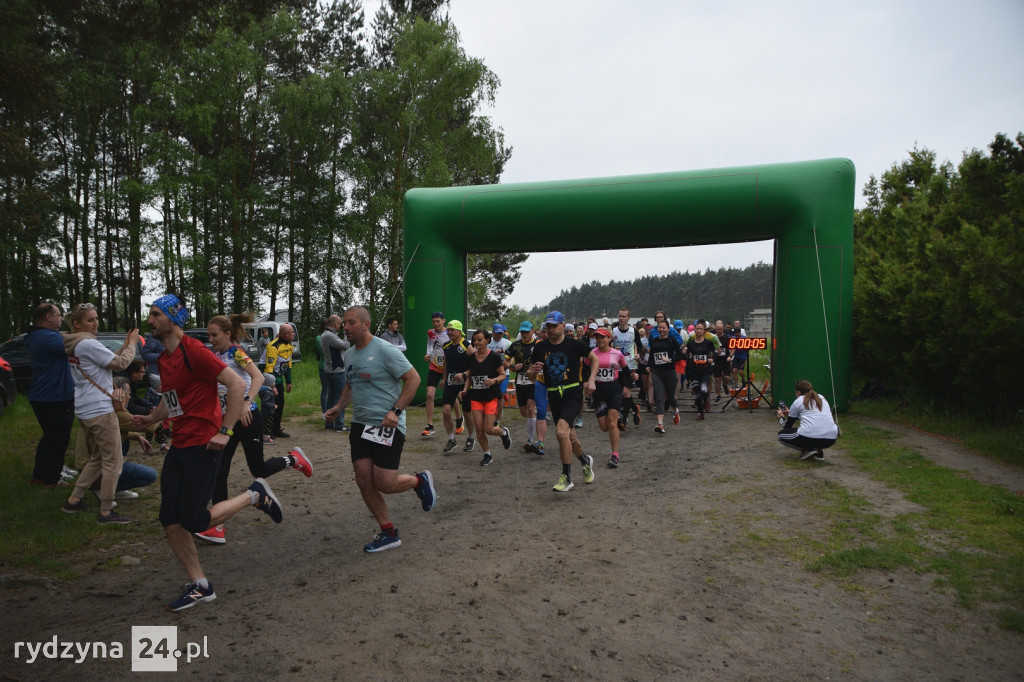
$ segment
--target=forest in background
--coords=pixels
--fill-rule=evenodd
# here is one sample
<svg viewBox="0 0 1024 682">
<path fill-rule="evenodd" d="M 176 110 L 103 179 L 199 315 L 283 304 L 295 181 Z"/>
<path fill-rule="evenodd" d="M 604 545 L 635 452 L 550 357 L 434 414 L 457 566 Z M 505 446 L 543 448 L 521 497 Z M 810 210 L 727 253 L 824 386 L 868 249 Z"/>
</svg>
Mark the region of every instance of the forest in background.
<svg viewBox="0 0 1024 682">
<path fill-rule="evenodd" d="M 632 280 L 612 281 L 606 284 L 595 281 L 562 291 L 545 306 L 538 306 L 528 312 L 530 318 L 542 316 L 549 310 L 559 310 L 574 320 L 605 313 L 613 320 L 621 306 L 629 307 L 634 316 L 646 315 L 652 318 L 655 311 L 665 310 L 670 319 L 681 319 L 689 323 L 698 318 L 727 320 L 744 319 L 754 308 L 772 308 L 773 268 L 772 264 L 758 263 L 742 268 L 731 267 L 694 273 L 673 272 L 665 275 L 649 275 Z"/>
<path fill-rule="evenodd" d="M 184 297 L 199 322 L 218 312 L 290 308 L 309 329 L 322 314 L 356 301 L 367 302 L 375 318 L 399 312 L 402 272 L 402 197 L 408 188 L 497 183 L 512 151 L 500 129 L 479 112 L 494 101 L 499 76 L 463 50 L 443 0 L 387 0 L 369 20 L 359 0 L 9 0 L 0 14 L 0 291 L 0 339 L 27 329 L 31 309 L 41 301 L 97 303 L 103 329 L 123 329 L 143 315 L 152 294 L 172 291 Z M 1024 413 L 1018 353 L 1024 336 L 1024 136 L 999 133 L 986 148 L 967 151 L 956 165 L 919 148 L 864 185 L 865 207 L 855 212 L 854 360 L 857 377 L 878 380 L 909 400 L 990 419 L 1020 421 Z M 755 307 L 770 307 L 770 266 L 761 264 L 749 269 L 648 276 L 632 282 L 579 284 L 546 305 L 576 316 L 616 310 L 624 302 L 640 312 L 663 308 L 674 317 L 740 317 Z M 478 254 L 470 257 L 470 321 L 515 317 L 502 300 L 516 283 L 525 254 Z"/>
<path fill-rule="evenodd" d="M 446 14 L 447 0 L 387 0 L 369 22 L 359 0 L 9 0 L 0 17 L 0 271 L 0 339 L 27 329 L 31 308 L 46 299 L 65 307 L 87 300 L 99 306 L 102 329 L 121 329 L 144 317 L 153 295 L 169 291 L 181 295 L 199 324 L 220 312 L 291 310 L 306 328 L 315 328 L 322 314 L 366 301 L 375 319 L 400 312 L 402 267 L 402 198 L 408 188 L 496 183 L 511 153 L 501 130 L 478 112 L 493 99 L 500 80 L 481 60 L 466 55 Z M 480 314 L 500 314 L 501 298 L 493 293 L 514 287 L 523 254 L 471 255 L 471 307 Z"/>
</svg>

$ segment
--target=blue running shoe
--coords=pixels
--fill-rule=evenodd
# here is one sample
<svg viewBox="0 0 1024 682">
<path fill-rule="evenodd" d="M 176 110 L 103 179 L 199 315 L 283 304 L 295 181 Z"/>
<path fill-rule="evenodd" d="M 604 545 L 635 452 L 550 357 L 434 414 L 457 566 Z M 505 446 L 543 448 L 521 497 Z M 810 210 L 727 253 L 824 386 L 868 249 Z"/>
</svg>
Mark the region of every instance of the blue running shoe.
<svg viewBox="0 0 1024 682">
<path fill-rule="evenodd" d="M 216 595 L 211 584 L 204 588 L 195 583 L 187 583 L 180 597 L 174 601 L 166 605 L 166 608 L 171 611 L 179 611 L 190 608 L 201 602 L 206 602 L 216 600 Z"/>
<path fill-rule="evenodd" d="M 425 470 L 415 475 L 420 481 L 420 485 L 414 490 L 422 503 L 422 507 L 425 512 L 430 511 L 436 503 L 437 499 L 436 492 L 434 486 L 431 471 Z"/>
<path fill-rule="evenodd" d="M 275 523 L 280 523 L 283 518 L 282 510 L 279 501 L 273 493 L 269 485 L 265 479 L 257 477 L 248 489 L 257 492 L 259 499 L 254 506 L 269 515 Z"/>
<path fill-rule="evenodd" d="M 368 553 L 374 553 L 399 547 L 401 542 L 396 529 L 393 535 L 387 534 L 383 532 L 376 534 L 372 541 L 364 546 L 364 551 Z"/>
</svg>

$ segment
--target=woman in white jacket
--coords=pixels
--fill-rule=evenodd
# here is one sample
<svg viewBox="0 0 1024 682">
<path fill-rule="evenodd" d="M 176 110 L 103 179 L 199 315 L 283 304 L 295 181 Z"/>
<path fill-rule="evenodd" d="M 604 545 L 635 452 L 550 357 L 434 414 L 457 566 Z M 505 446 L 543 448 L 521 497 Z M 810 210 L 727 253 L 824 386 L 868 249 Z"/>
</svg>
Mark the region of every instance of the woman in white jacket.
<svg viewBox="0 0 1024 682">
<path fill-rule="evenodd" d="M 81 454 L 88 453 L 88 461 L 81 470 L 71 495 L 62 507 L 62 511 L 70 514 L 86 510 L 83 497 L 97 479 L 102 477 L 100 485 L 100 510 L 98 518 L 100 523 L 126 524 L 131 520 L 112 511 L 115 493 L 123 462 L 119 424 L 113 404 L 113 372 L 124 370 L 133 360 L 139 337 L 137 328 L 129 331 L 121 349 L 116 354 L 97 340 L 95 335 L 98 330 L 98 314 L 94 304 L 84 303 L 72 308 L 66 317 L 72 332 L 65 336 L 64 345 L 68 356 L 75 387 L 75 413 L 79 421 L 77 449 Z"/>
<path fill-rule="evenodd" d="M 824 461 L 823 450 L 833 445 L 838 437 L 838 428 L 832 416 L 829 404 L 825 398 L 815 392 L 810 382 L 806 380 L 800 380 L 795 383 L 796 399 L 788 409 L 778 409 L 778 417 L 788 417 L 784 427 L 778 434 L 778 439 L 782 444 L 800 451 L 800 460 L 813 459 L 817 461 Z M 792 428 L 798 418 L 800 422 L 799 428 Z"/>
</svg>

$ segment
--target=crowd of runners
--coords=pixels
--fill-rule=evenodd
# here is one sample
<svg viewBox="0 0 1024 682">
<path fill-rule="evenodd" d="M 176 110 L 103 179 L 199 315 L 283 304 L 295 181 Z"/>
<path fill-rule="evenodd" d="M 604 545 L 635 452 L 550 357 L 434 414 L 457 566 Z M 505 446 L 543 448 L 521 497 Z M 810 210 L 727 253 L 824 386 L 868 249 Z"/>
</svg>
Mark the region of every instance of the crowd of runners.
<svg viewBox="0 0 1024 682">
<path fill-rule="evenodd" d="M 679 392 L 691 392 L 697 421 L 703 421 L 712 404 L 739 387 L 748 351 L 729 349 L 728 337 L 747 335 L 738 320 L 731 325 L 699 319 L 685 327 L 681 320 L 670 321 L 663 311 L 656 312 L 653 325 L 645 317 L 631 323 L 630 310 L 622 308 L 615 324 L 599 325 L 594 318 L 573 324 L 559 311 L 551 311 L 538 329 L 529 320 L 521 321 L 513 341 L 503 324 L 473 331 L 468 341 L 461 321 L 447 320 L 441 310 L 432 314 L 432 327 L 427 333 L 427 423 L 420 435 L 429 439 L 437 433 L 433 420 L 433 404 L 438 386 L 442 388 L 442 409 L 445 444 L 441 451 L 447 455 L 457 449 L 456 436 L 468 430 L 463 452 L 472 452 L 478 443 L 483 452 L 480 466 L 489 466 L 494 460 L 487 435 L 500 437 L 504 449 L 510 449 L 513 436 L 501 423 L 503 404 L 514 402 L 525 422 L 524 450 L 543 456 L 549 420 L 554 427 L 562 471 L 554 486 L 556 493 L 573 489 L 572 458 L 581 463 L 583 483 L 594 482 L 594 457 L 584 453 L 575 431 L 583 426 L 584 411 L 593 411 L 597 427 L 608 434 L 610 450 L 608 466 L 614 468 L 621 465 L 620 436 L 630 422 L 640 428 L 642 407 L 655 416 L 654 433 L 665 434 L 665 414 L 671 414 L 673 424 L 680 424 Z"/>
<path fill-rule="evenodd" d="M 73 413 L 80 425 L 77 453 L 82 469 L 63 476 L 77 479 L 62 511 L 72 515 L 86 510 L 85 492 L 92 489 L 101 503 L 97 521 L 106 525 L 131 522 L 113 509 L 133 485 L 153 483 L 156 470 L 123 461 L 129 436 L 148 446 L 144 433 L 173 423 L 160 478 L 160 520 L 171 548 L 189 579 L 184 591 L 166 607 L 174 612 L 217 598 L 200 562 L 194 539 L 225 545 L 227 521 L 247 507 L 255 507 L 280 524 L 284 510 L 266 479 L 289 467 L 311 478 L 314 464 L 299 446 L 284 456 L 264 458 L 264 446 L 289 435 L 282 430 L 281 414 L 290 388 L 293 329 L 285 323 L 276 339 L 266 340 L 260 369 L 240 345 L 249 315 L 216 316 L 206 326 L 212 350 L 184 332 L 190 312 L 170 293 L 155 300 L 149 309 L 146 364 L 132 365 L 139 330 L 131 330 L 117 353 L 95 340 L 99 317 L 93 304 L 81 304 L 67 314 L 72 334 L 58 334 L 64 316 L 53 303 L 38 306 L 28 338 L 35 380 L 29 399 L 43 429 L 32 483 L 58 486 Z M 440 387 L 445 455 L 457 449 L 456 436 L 466 432 L 463 452 L 482 449 L 481 467 L 493 464 L 492 437 L 508 451 L 514 435 L 502 421 L 504 403 L 516 405 L 525 425 L 522 449 L 544 456 L 550 421 L 562 469 L 552 489 L 559 494 L 573 490 L 572 459 L 581 464 L 583 484 L 594 483 L 594 457 L 585 453 L 577 434 L 589 409 L 609 441 L 608 467 L 617 468 L 627 459 L 620 451 L 620 435 L 654 415 L 654 434 L 666 434 L 665 417 L 680 425 L 680 393 L 691 396 L 696 421 L 740 384 L 748 352 L 729 348 L 728 338 L 746 335 L 740 323 L 670 320 L 662 310 L 632 324 L 629 309 L 621 309 L 615 324 L 569 323 L 561 312 L 551 311 L 539 327 L 522 320 L 513 338 L 502 323 L 466 334 L 462 323 L 434 312 L 426 346 L 426 424 L 420 436 L 434 438 L 435 399 Z M 324 422 L 327 429 L 347 432 L 357 488 L 380 530 L 363 549 L 372 554 L 402 545 L 384 496 L 414 490 L 424 511 L 433 509 L 438 498 L 431 472 L 398 473 L 406 435 L 406 411 L 420 388 L 421 376 L 405 356 L 406 344 L 393 317 L 381 337 L 373 335 L 368 309 L 357 305 L 324 320 L 318 337 Z M 793 406 L 780 409 L 780 442 L 818 461 L 836 437 L 828 403 L 806 381 L 798 382 Z M 126 370 L 135 381 L 150 371 L 156 400 L 130 415 L 125 411 L 130 384 L 120 394 L 114 371 Z M 232 456 L 241 445 L 253 481 L 233 496 L 228 481 Z M 344 424 L 344 413 L 351 406 L 351 425 Z"/>
</svg>

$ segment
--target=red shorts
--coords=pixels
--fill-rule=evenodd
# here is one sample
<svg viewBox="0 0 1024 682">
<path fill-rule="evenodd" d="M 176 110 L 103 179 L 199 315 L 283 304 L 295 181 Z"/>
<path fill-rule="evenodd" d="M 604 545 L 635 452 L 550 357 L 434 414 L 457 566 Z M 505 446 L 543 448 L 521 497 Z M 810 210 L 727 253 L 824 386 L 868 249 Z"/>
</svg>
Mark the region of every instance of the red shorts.
<svg viewBox="0 0 1024 682">
<path fill-rule="evenodd" d="M 496 415 L 498 411 L 498 399 L 493 399 L 487 402 L 471 401 L 471 411 L 481 411 L 489 415 Z"/>
</svg>

